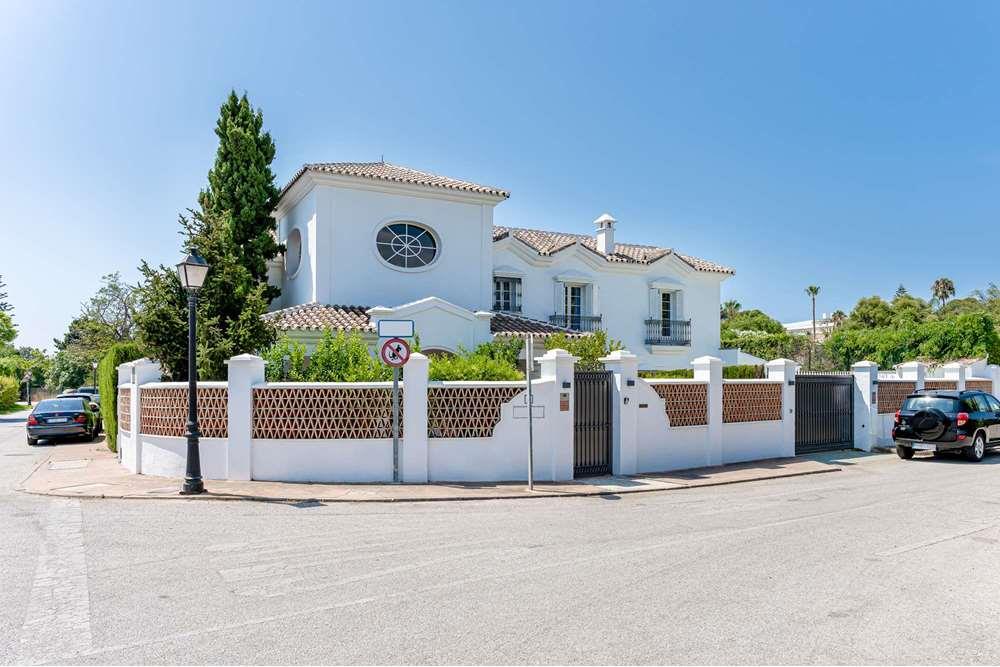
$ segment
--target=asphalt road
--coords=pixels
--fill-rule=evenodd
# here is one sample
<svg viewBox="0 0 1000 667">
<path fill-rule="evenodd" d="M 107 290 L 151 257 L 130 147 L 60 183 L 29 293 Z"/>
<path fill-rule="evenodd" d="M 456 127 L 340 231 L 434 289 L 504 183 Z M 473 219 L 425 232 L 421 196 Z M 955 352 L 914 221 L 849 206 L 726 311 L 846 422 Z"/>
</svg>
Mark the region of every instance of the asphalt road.
<svg viewBox="0 0 1000 667">
<path fill-rule="evenodd" d="M 20 422 L 0 420 L 0 662 L 164 663 L 999 663 L 1000 645 L 1000 454 L 989 455 L 983 463 L 846 454 L 845 472 L 709 488 L 614 497 L 437 503 L 294 505 L 241 502 L 109 501 L 33 497 L 10 491 L 44 455 L 26 447 Z"/>
</svg>

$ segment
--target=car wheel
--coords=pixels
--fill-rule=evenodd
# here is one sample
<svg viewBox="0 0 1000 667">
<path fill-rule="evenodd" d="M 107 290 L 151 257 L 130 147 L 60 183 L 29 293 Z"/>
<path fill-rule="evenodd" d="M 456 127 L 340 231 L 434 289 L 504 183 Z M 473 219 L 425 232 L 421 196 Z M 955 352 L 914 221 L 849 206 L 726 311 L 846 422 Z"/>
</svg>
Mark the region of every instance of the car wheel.
<svg viewBox="0 0 1000 667">
<path fill-rule="evenodd" d="M 914 451 L 911 447 L 907 447 L 900 445 L 896 445 L 896 452 L 900 459 L 912 459 L 914 455 Z"/>
<path fill-rule="evenodd" d="M 985 439 L 982 433 L 978 433 L 975 437 L 972 445 L 965 449 L 965 456 L 969 461 L 978 462 L 983 459 L 985 452 Z"/>
<path fill-rule="evenodd" d="M 38 438 L 34 438 L 30 436 L 27 436 L 27 442 L 28 446 L 36 446 L 38 443 Z"/>
</svg>

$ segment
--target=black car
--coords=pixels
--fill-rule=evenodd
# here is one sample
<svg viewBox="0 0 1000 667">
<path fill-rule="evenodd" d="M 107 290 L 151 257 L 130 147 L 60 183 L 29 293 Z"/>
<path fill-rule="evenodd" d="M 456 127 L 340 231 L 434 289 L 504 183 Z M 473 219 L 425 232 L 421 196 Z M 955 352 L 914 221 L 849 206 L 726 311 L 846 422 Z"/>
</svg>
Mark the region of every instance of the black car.
<svg viewBox="0 0 1000 667">
<path fill-rule="evenodd" d="M 96 395 L 79 391 L 75 392 L 70 392 L 59 394 L 56 398 L 60 399 L 69 398 L 81 398 L 88 402 L 91 410 L 97 415 L 96 433 L 99 435 L 102 431 L 103 425 L 102 417 L 98 400 Z"/>
<path fill-rule="evenodd" d="M 49 439 L 82 436 L 91 441 L 96 437 L 98 414 L 91 409 L 90 402 L 82 398 L 58 398 L 39 401 L 27 418 L 27 445 L 36 445 L 39 439 Z"/>
<path fill-rule="evenodd" d="M 1000 446 L 1000 400 L 990 394 L 976 390 L 922 390 L 907 397 L 900 410 L 896 412 L 892 434 L 898 456 L 904 459 L 912 458 L 914 451 L 930 451 L 934 452 L 961 451 L 970 461 L 981 461 L 986 449 Z"/>
</svg>

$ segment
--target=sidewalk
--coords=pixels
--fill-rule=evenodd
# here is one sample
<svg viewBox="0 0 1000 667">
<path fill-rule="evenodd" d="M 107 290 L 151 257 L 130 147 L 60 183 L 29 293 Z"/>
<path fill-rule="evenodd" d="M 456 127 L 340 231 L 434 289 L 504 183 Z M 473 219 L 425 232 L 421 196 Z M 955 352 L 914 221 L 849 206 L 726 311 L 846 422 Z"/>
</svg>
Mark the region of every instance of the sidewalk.
<svg viewBox="0 0 1000 667">
<path fill-rule="evenodd" d="M 136 499 L 229 500 L 248 500 L 282 502 L 320 501 L 327 502 L 373 502 L 469 500 L 610 495 L 701 487 L 839 471 L 839 465 L 803 458 L 775 459 L 750 463 L 628 477 L 608 476 L 582 479 L 564 483 L 536 483 L 534 493 L 529 493 L 524 482 L 487 483 L 440 483 L 420 485 L 368 484 L 331 484 L 252 481 L 204 481 L 208 492 L 198 496 L 182 496 L 177 493 L 182 481 L 178 479 L 131 474 L 118 463 L 116 455 L 107 450 L 103 442 L 77 444 L 59 444 L 51 447 L 51 454 L 19 485 L 18 490 L 34 494 L 69 497 Z"/>
</svg>

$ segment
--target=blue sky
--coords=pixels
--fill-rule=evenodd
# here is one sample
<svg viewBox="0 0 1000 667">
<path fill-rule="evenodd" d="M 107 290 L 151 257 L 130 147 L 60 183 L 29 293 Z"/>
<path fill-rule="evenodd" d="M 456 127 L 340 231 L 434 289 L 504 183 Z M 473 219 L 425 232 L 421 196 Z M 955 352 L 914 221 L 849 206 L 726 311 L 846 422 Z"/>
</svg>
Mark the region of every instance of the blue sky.
<svg viewBox="0 0 1000 667">
<path fill-rule="evenodd" d="M 51 347 L 104 274 L 117 270 L 134 281 L 140 259 L 173 264 L 179 255 L 176 215 L 193 204 L 214 156 L 216 111 L 230 88 L 248 92 L 277 143 L 276 173 L 281 184 L 305 161 L 385 160 L 506 188 L 513 194 L 496 212 L 496 224 L 591 233 L 593 219 L 606 210 L 619 220 L 618 239 L 669 246 L 736 267 L 736 276 L 725 283 L 722 295 L 786 320 L 808 318 L 805 285 L 820 284 L 819 311 L 847 310 L 865 294 L 891 295 L 899 283 L 924 296 L 935 277 L 950 276 L 961 296 L 1000 277 L 996 264 L 1000 150 L 1000 3 L 847 2 L 447 3 L 10 2 L 0 1 L 0 178 L 4 199 L 0 265 L 22 334 L 17 343 Z"/>
</svg>

